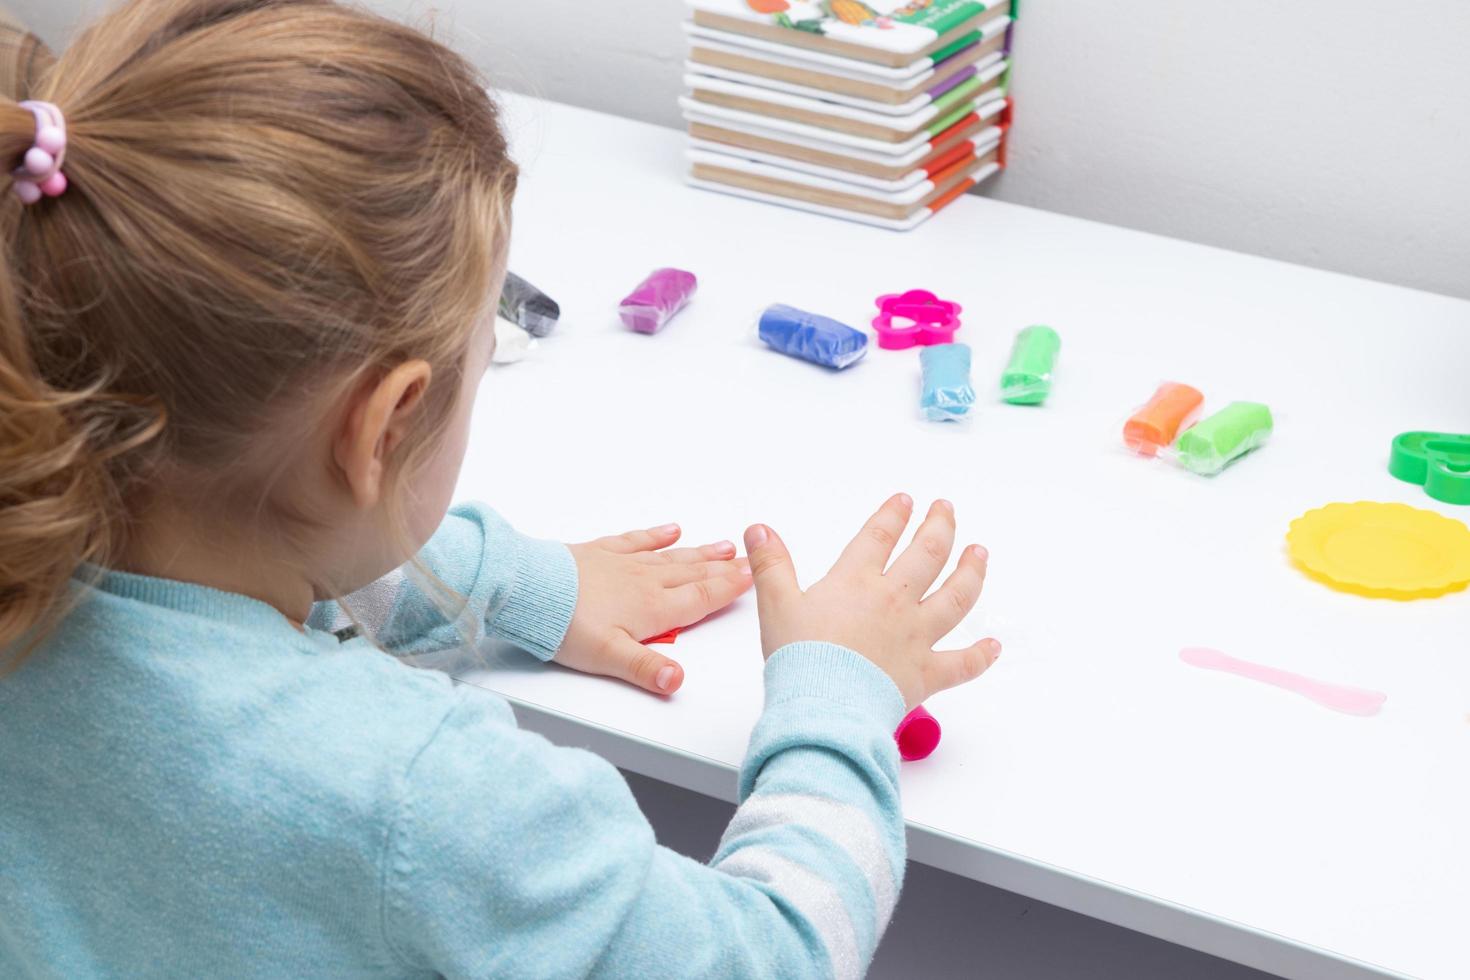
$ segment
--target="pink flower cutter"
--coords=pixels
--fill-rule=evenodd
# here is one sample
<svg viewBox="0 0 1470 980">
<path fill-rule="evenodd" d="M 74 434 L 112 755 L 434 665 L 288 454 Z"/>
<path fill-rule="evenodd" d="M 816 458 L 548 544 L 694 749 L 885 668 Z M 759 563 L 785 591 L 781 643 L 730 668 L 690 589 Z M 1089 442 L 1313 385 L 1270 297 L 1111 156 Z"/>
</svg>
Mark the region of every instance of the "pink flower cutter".
<svg viewBox="0 0 1470 980">
<path fill-rule="evenodd" d="M 883 349 L 900 350 L 912 347 L 951 343 L 961 324 L 959 317 L 962 308 L 959 304 L 939 299 L 933 293 L 923 290 L 910 290 L 901 294 L 890 294 L 877 297 L 875 302 L 880 311 L 871 323 L 878 335 L 878 346 Z M 892 322 L 894 318 L 903 318 L 913 321 L 913 326 L 895 327 Z"/>
<path fill-rule="evenodd" d="M 923 759 L 930 755 L 939 744 L 941 736 L 941 729 L 937 720 L 922 706 L 917 706 L 902 719 L 894 733 L 901 758 L 906 761 L 914 761 Z"/>
</svg>

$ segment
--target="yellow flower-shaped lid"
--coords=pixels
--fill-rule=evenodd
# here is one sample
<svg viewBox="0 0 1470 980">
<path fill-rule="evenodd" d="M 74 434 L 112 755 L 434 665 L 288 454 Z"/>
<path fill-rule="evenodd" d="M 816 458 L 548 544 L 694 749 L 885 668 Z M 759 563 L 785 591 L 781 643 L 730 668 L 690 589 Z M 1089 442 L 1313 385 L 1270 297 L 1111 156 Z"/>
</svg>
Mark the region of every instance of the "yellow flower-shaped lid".
<svg viewBox="0 0 1470 980">
<path fill-rule="evenodd" d="M 1308 512 L 1292 522 L 1286 538 L 1290 556 L 1306 573 L 1334 588 L 1368 596 L 1407 599 L 1430 597 L 1461 589 L 1470 583 L 1470 530 L 1460 521 L 1400 503 L 1358 502 L 1330 504 Z"/>
</svg>

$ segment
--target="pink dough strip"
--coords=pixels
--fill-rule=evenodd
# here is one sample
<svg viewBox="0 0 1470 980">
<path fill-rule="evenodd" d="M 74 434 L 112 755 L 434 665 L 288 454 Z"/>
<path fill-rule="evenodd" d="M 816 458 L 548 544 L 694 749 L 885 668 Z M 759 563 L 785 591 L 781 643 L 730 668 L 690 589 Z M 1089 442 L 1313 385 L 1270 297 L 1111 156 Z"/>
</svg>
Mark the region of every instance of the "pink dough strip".
<svg viewBox="0 0 1470 980">
<path fill-rule="evenodd" d="M 1187 648 L 1180 651 L 1180 659 L 1193 666 L 1230 673 L 1290 691 L 1316 702 L 1329 709 L 1356 716 L 1375 716 L 1386 701 L 1386 694 L 1352 687 L 1324 682 L 1269 666 L 1235 658 L 1216 650 L 1205 648 Z"/>
</svg>

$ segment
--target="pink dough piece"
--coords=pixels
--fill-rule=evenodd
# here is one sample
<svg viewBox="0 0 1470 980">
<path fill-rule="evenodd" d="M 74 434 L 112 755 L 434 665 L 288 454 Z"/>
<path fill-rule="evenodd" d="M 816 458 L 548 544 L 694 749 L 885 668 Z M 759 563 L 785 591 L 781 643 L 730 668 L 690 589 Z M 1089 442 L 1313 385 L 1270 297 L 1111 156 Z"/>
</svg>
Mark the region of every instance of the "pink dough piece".
<svg viewBox="0 0 1470 980">
<path fill-rule="evenodd" d="M 1235 658 L 1216 650 L 1205 648 L 1187 648 L 1180 651 L 1180 660 L 1197 667 L 1231 673 L 1290 691 L 1314 701 L 1329 709 L 1356 716 L 1372 716 L 1377 714 L 1386 700 L 1386 694 L 1321 681 L 1268 666 Z"/>
<path fill-rule="evenodd" d="M 894 733 L 901 758 L 906 761 L 914 761 L 923 759 L 930 755 L 939 744 L 941 737 L 941 728 L 936 719 L 922 705 L 916 707 L 902 719 Z"/>
<path fill-rule="evenodd" d="M 652 273 L 621 301 L 619 308 L 620 317 L 627 326 L 640 333 L 654 334 L 689 302 L 697 289 L 697 277 L 689 272 L 673 268 L 659 268 Z"/>
</svg>

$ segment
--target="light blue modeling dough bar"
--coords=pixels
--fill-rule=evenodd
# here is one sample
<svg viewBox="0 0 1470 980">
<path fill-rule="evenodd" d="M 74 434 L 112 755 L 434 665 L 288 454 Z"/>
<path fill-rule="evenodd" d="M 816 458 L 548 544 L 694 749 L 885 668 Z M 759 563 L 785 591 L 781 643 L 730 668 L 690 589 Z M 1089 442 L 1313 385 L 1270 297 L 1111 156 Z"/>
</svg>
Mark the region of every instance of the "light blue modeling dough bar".
<svg viewBox="0 0 1470 980">
<path fill-rule="evenodd" d="M 971 349 L 967 344 L 952 343 L 923 347 L 920 352 L 922 379 L 921 409 L 927 419 L 937 421 L 957 421 L 966 417 L 976 397 L 970 378 Z"/>
</svg>

